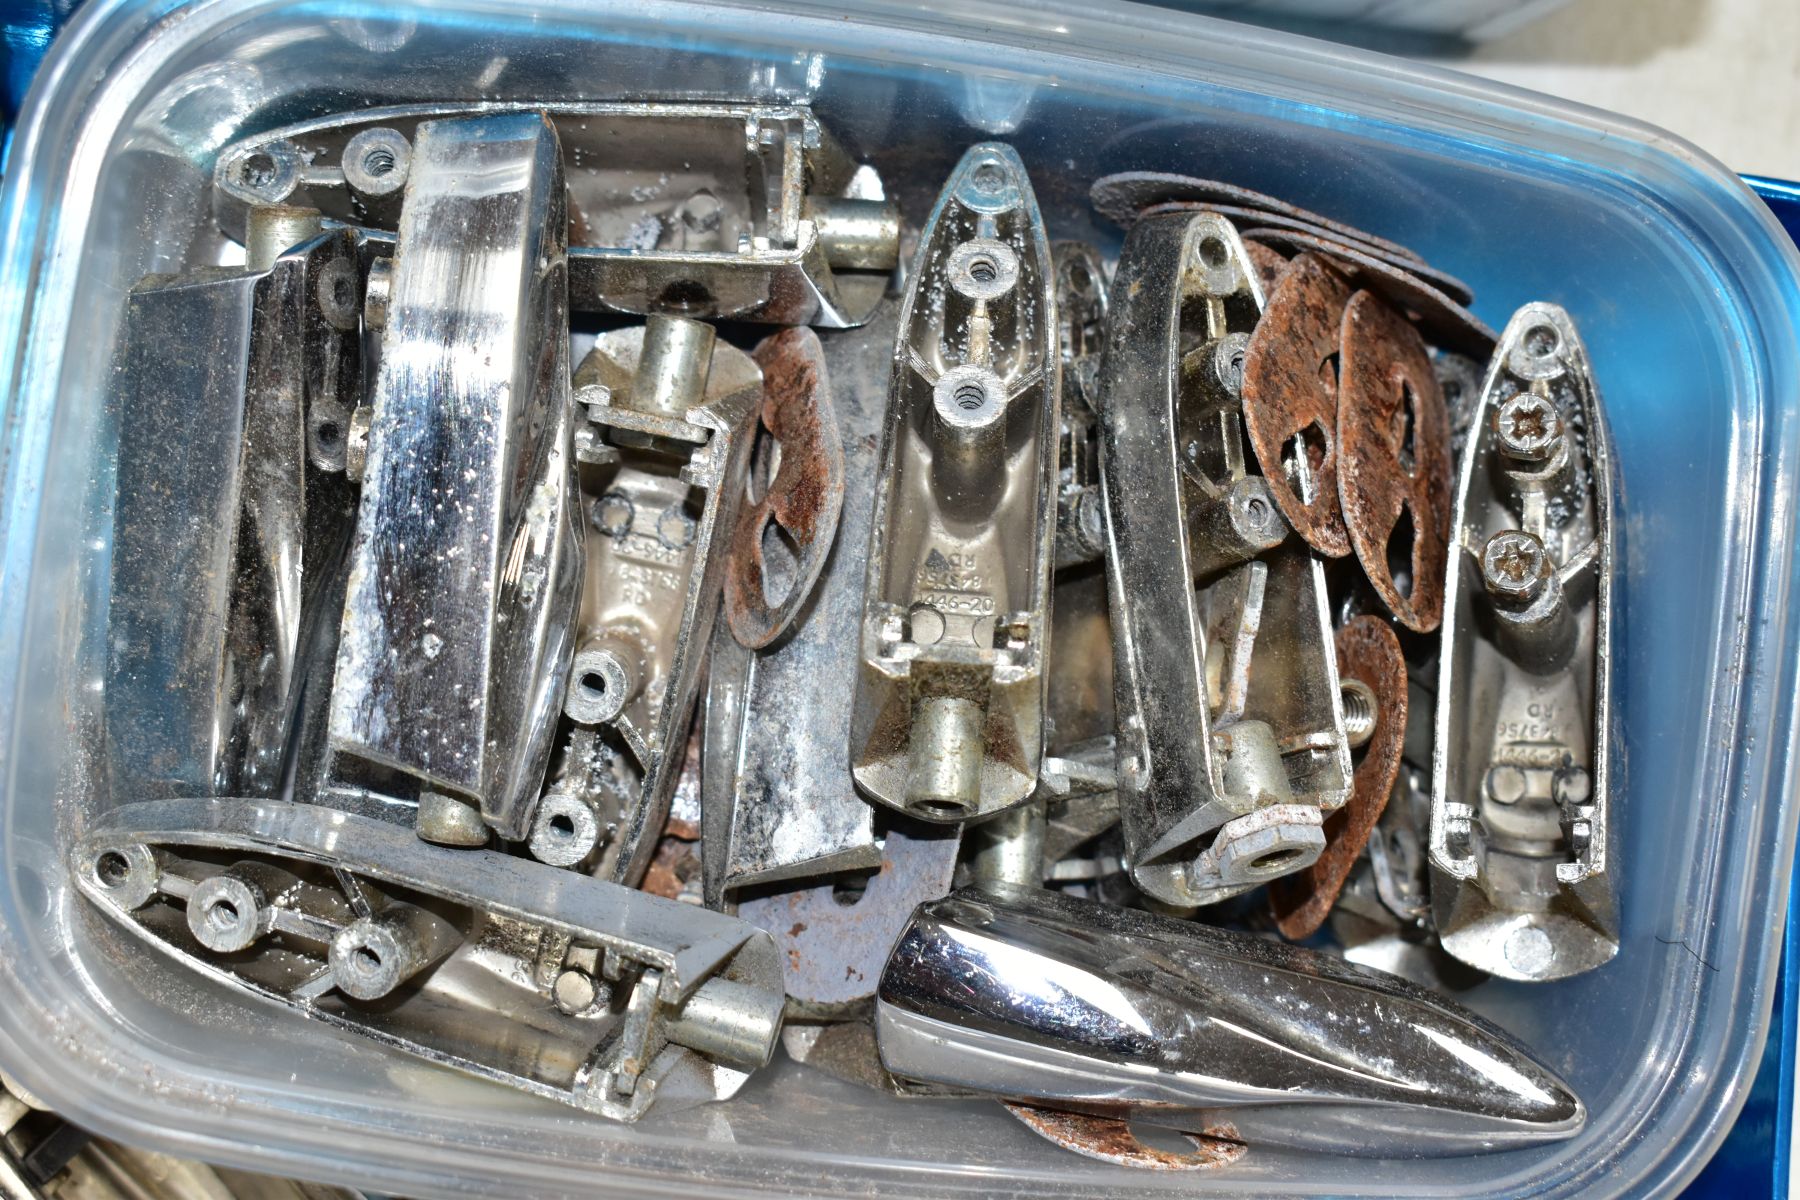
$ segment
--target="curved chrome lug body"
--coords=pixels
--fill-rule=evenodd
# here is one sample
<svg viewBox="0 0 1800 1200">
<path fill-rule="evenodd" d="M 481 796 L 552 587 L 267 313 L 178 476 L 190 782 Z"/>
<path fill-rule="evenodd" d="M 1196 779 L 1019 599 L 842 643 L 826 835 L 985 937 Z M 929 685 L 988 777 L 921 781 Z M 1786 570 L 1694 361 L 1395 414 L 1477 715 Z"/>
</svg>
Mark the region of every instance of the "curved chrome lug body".
<svg viewBox="0 0 1800 1200">
<path fill-rule="evenodd" d="M 855 780 L 869 797 L 921 819 L 946 822 L 981 819 L 1026 801 L 1038 781 L 1042 744 L 1050 582 L 1054 540 L 1060 376 L 1054 280 L 1048 241 L 1023 164 L 1009 146 L 989 142 L 972 147 L 954 171 L 925 227 L 900 319 L 868 557 L 859 677 L 850 743 Z"/>
<path fill-rule="evenodd" d="M 1250 455 L 1243 427 L 1242 360 L 1263 305 L 1260 284 L 1232 225 L 1215 214 L 1175 213 L 1143 218 L 1129 232 L 1112 286 L 1112 315 L 1099 380 L 1102 478 L 1111 544 L 1108 564 L 1118 736 L 1118 794 L 1127 858 L 1136 886 L 1165 903 L 1184 907 L 1216 902 L 1313 863 L 1325 845 L 1321 818 L 1348 798 L 1352 774 L 1322 565 L 1286 525 Z"/>
<path fill-rule="evenodd" d="M 446 849 L 424 843 L 400 826 L 311 805 L 245 800 L 168 800 L 131 804 L 107 814 L 73 849 L 72 872 L 87 899 L 174 961 L 296 1012 L 443 1065 L 620 1120 L 734 1095 L 752 1070 L 768 1062 L 780 1032 L 783 996 L 780 960 L 768 935 L 739 920 L 491 851 Z"/>
<path fill-rule="evenodd" d="M 215 211 L 222 229 L 242 236 L 246 204 L 310 204 L 380 241 L 396 227 L 403 184 L 418 161 L 417 128 L 425 121 L 510 113 L 540 114 L 552 125 L 566 153 L 570 209 L 569 302 L 578 311 L 638 314 L 673 310 L 697 317 L 847 328 L 866 321 L 885 290 L 899 256 L 900 217 L 873 168 L 856 164 L 805 107 L 605 101 L 581 105 L 435 104 L 361 110 L 296 124 L 232 144 L 220 151 L 215 172 Z"/>
<path fill-rule="evenodd" d="M 897 944 L 882 977 L 875 1020 L 883 1065 L 896 1077 L 933 1089 L 967 1092 L 1198 1131 L 1228 1122 L 1245 1143 L 1373 1155 L 1466 1154 L 1570 1137 L 1586 1122 L 1583 1103 L 1507 1034 L 1426 989 L 1310 950 L 1033 889 L 990 884 L 923 905 Z"/>
<path fill-rule="evenodd" d="M 1611 809 L 1615 737 L 1610 700 L 1613 577 L 1617 561 L 1616 491 L 1609 434 L 1585 350 L 1568 315 L 1552 304 L 1533 303 L 1510 321 L 1489 368 L 1458 485 L 1438 693 L 1430 845 L 1433 907 L 1442 945 L 1453 956 L 1494 975 L 1523 980 L 1556 980 L 1600 966 L 1619 950 Z"/>
<path fill-rule="evenodd" d="M 843 494 L 836 535 L 811 596 L 788 635 L 760 650 L 745 649 L 724 621 L 713 632 L 708 670 L 702 788 L 705 893 L 709 907 L 721 907 L 728 893 L 743 886 L 881 866 L 882 850 L 872 806 L 857 793 L 848 755 L 852 707 L 821 698 L 851 696 L 856 686 L 871 513 L 879 468 L 878 454 L 895 333 L 897 305 L 887 304 L 866 326 L 821 338 L 825 369 L 833 382 L 835 427 L 827 433 L 841 445 Z"/>
<path fill-rule="evenodd" d="M 360 316 L 362 285 L 357 242 L 348 232 L 319 236 L 314 212 L 307 237 L 303 212 L 299 245 L 275 244 L 273 261 L 250 267 L 146 278 L 130 292 L 117 362 L 115 404 L 122 424 L 112 540 L 107 675 L 107 738 L 113 786 L 142 796 L 278 793 L 301 682 L 303 624 L 332 560 L 340 556 L 356 501 L 343 475 L 344 436 L 361 390 Z"/>
<path fill-rule="evenodd" d="M 554 735 L 582 574 L 568 375 L 564 185 L 555 131 L 536 113 L 518 113 L 421 124 L 413 144 L 394 262 L 379 323 L 384 333 L 329 718 L 330 744 L 347 772 L 347 759 L 403 774 L 418 787 L 420 836 L 467 845 L 486 840 L 483 823 L 508 840 L 528 836 Z"/>
</svg>

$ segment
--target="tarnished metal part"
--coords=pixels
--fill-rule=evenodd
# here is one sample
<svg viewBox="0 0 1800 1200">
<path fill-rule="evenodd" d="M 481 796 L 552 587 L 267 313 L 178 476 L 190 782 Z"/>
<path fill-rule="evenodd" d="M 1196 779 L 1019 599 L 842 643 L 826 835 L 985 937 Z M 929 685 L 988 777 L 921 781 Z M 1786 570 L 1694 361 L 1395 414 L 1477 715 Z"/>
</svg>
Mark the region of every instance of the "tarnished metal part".
<svg viewBox="0 0 1800 1200">
<path fill-rule="evenodd" d="M 785 957 L 790 1014 L 815 1019 L 837 1018 L 854 1012 L 874 995 L 882 965 L 917 904 L 945 896 L 952 886 L 961 838 L 961 827 L 921 824 L 893 816 L 881 842 L 879 867 L 873 872 L 846 874 L 800 885 L 777 885 L 779 890 L 748 892 L 739 897 L 738 916 L 768 931 Z"/>
<path fill-rule="evenodd" d="M 1105 263 L 1097 249 L 1083 242 L 1060 241 L 1051 244 L 1057 291 L 1057 313 L 1062 389 L 1055 565 L 1057 570 L 1100 559 L 1106 551 L 1104 503 L 1099 488 L 1098 432 L 1094 393 L 1104 336 L 1107 303 Z"/>
<path fill-rule="evenodd" d="M 564 712 L 577 726 L 594 732 L 601 766 L 583 797 L 609 831 L 589 869 L 617 883 L 636 883 L 650 864 L 679 773 L 706 649 L 718 611 L 731 531 L 742 499 L 762 378 L 751 356 L 715 339 L 710 326 L 683 318 L 654 316 L 643 326 L 602 333 L 574 375 L 575 399 L 586 407 L 586 427 L 578 437 L 588 562 Z"/>
<path fill-rule="evenodd" d="M 1262 295 L 1230 222 L 1211 214 L 1173 214 L 1139 221 L 1129 233 L 1114 283 L 1111 335 L 1102 369 L 1103 478 L 1114 552 L 1109 558 L 1120 813 L 1134 882 L 1164 904 L 1191 906 L 1223 899 L 1309 864 L 1323 847 L 1322 814 L 1343 804 L 1352 782 L 1321 563 L 1287 529 L 1243 442 L 1240 352 L 1260 315 Z"/>
<path fill-rule="evenodd" d="M 708 907 L 723 908 L 727 893 L 741 886 L 807 875 L 874 868 L 881 860 L 873 807 L 857 793 L 849 759 L 851 704 L 860 665 L 860 640 L 870 527 L 898 306 L 886 303 L 866 326 L 824 339 L 825 365 L 836 385 L 834 436 L 844 452 L 844 494 L 837 532 L 810 601 L 789 635 L 762 651 L 750 652 L 723 627 L 713 633 L 704 716 L 706 745 L 703 778 L 705 894 Z"/>
<path fill-rule="evenodd" d="M 1238 213 L 1273 214 L 1314 228 L 1337 239 L 1370 246 L 1401 262 L 1422 263 L 1422 257 L 1404 246 L 1293 205 L 1272 196 L 1233 184 L 1159 171 L 1126 171 L 1103 177 L 1093 184 L 1089 198 L 1097 211 L 1116 223 L 1127 226 L 1144 216 L 1179 205 L 1188 210 L 1202 208 L 1220 212 L 1242 226 Z"/>
<path fill-rule="evenodd" d="M 954 171 L 925 227 L 900 321 L 870 543 L 859 675 L 850 745 L 857 784 L 876 801 L 930 821 L 980 819 L 1025 801 L 1035 788 L 1042 749 L 1044 674 L 1054 535 L 1060 369 L 1053 270 L 1043 224 L 1022 163 L 1011 147 L 988 142 L 971 148 Z"/>
<path fill-rule="evenodd" d="M 864 322 L 881 298 L 898 260 L 900 220 L 873 168 L 857 165 L 806 108 L 732 104 L 608 102 L 549 106 L 510 103 L 432 104 L 361 110 L 299 123 L 232 144 L 220 151 L 215 172 L 215 211 L 222 229 L 241 237 L 246 204 L 310 204 L 380 240 L 398 221 L 402 186 L 418 168 L 417 128 L 429 120 L 487 114 L 540 113 L 553 126 L 566 152 L 569 213 L 569 296 L 575 310 L 637 314 L 676 312 L 691 316 L 845 328 Z"/>
<path fill-rule="evenodd" d="M 1349 277 L 1354 287 L 1374 291 L 1410 317 L 1435 346 L 1484 359 L 1493 351 L 1494 333 L 1486 324 L 1425 277 L 1343 243 L 1327 241 L 1308 234 L 1264 228 L 1256 233 L 1253 239 L 1300 255 L 1315 254 L 1325 257 Z"/>
<path fill-rule="evenodd" d="M 1399 770 L 1408 719 L 1407 666 L 1396 635 L 1382 618 L 1364 614 L 1346 623 L 1336 634 L 1339 677 L 1343 685 L 1347 727 L 1363 727 L 1366 737 L 1360 761 L 1356 762 L 1350 800 L 1325 820 L 1326 847 L 1317 860 L 1302 871 L 1271 881 L 1269 888 L 1270 906 L 1281 934 L 1297 941 L 1309 936 L 1323 924 L 1386 807 Z"/>
<path fill-rule="evenodd" d="M 742 509 L 732 539 L 725 580 L 725 614 L 731 632 L 746 649 L 762 649 L 786 632 L 811 592 L 833 544 L 844 493 L 844 460 L 825 359 L 817 335 L 809 329 L 788 329 L 763 340 L 751 354 L 764 374 L 761 419 L 772 467 L 756 473 L 757 498 Z M 767 549 L 778 539 L 784 546 L 772 563 Z"/>
<path fill-rule="evenodd" d="M 582 568 L 568 394 L 564 190 L 556 132 L 536 114 L 515 114 L 423 124 L 413 148 L 385 324 L 330 714 L 330 740 L 338 756 L 401 772 L 421 789 L 467 805 L 504 838 L 528 836 L 551 747 Z"/>
<path fill-rule="evenodd" d="M 1346 528 L 1367 579 L 1390 611 L 1406 627 L 1422 634 L 1434 631 L 1441 621 L 1451 515 L 1450 423 L 1427 349 L 1414 327 L 1372 292 L 1357 292 L 1344 313 L 1337 430 L 1338 484 Z"/>
<path fill-rule="evenodd" d="M 1237 1139 L 1236 1127 L 1226 1124 L 1210 1126 L 1202 1133 L 1180 1132 L 1195 1147 L 1193 1152 L 1178 1152 L 1158 1148 L 1141 1141 L 1124 1120 L 1065 1111 L 1012 1102 L 1003 1102 L 1003 1107 L 1034 1132 L 1057 1145 L 1081 1155 L 1117 1165 L 1149 1170 L 1170 1171 L 1206 1170 L 1231 1165 L 1243 1157 L 1248 1148 Z"/>
<path fill-rule="evenodd" d="M 402 827 L 313 806 L 236 799 L 147 801 L 108 813 L 72 850 L 72 871 L 85 897 L 179 964 L 396 1050 L 619 1120 L 733 1095 L 753 1070 L 771 1058 L 782 1020 L 781 964 L 770 939 L 745 922 L 489 850 L 447 850 L 422 843 Z"/>
<path fill-rule="evenodd" d="M 1342 322 L 1352 291 L 1341 276 L 1319 256 L 1302 255 L 1283 273 L 1248 344 L 1243 367 L 1243 414 L 1249 437 L 1271 494 L 1292 527 L 1315 551 L 1333 558 L 1350 554 L 1351 545 L 1341 509 L 1338 483 L 1341 466 L 1338 436 L 1340 339 Z"/>
<path fill-rule="evenodd" d="M 1406 253 L 1399 253 L 1367 235 L 1357 236 L 1326 226 L 1274 212 L 1260 211 L 1225 203 L 1165 202 L 1142 210 L 1137 219 L 1166 212 L 1185 211 L 1211 211 L 1232 220 L 1247 243 L 1252 244 L 1263 234 L 1300 233 L 1323 245 L 1336 246 L 1374 258 L 1417 278 L 1441 292 L 1453 302 L 1466 305 L 1473 300 L 1472 290 L 1462 281 Z"/>
<path fill-rule="evenodd" d="M 1613 578 L 1617 562 L 1616 492 L 1609 435 L 1585 350 L 1567 313 L 1554 305 L 1534 302 L 1514 314 L 1490 367 L 1457 495 L 1437 704 L 1430 848 L 1433 905 L 1444 949 L 1481 970 L 1512 979 L 1555 980 L 1600 966 L 1619 950 L 1611 810 L 1615 737 L 1611 703 Z"/>
<path fill-rule="evenodd" d="M 108 752 L 113 786 L 142 796 L 278 793 L 303 670 L 300 660 L 303 620 L 348 532 L 355 499 L 342 478 L 344 433 L 361 389 L 359 255 L 352 235 L 339 233 L 288 246 L 266 243 L 274 258 L 262 268 L 146 278 L 129 295 L 110 401 L 128 433 L 120 438 L 112 540 L 106 675 Z"/>
<path fill-rule="evenodd" d="M 876 1028 L 883 1064 L 895 1077 L 927 1092 L 941 1088 L 1190 1130 L 1229 1119 L 1249 1145 L 1284 1145 L 1336 1153 L 1440 1155 L 1491 1151 L 1568 1138 L 1585 1125 L 1586 1108 L 1567 1086 L 1511 1037 L 1448 1000 L 1406 982 L 1303 948 L 1034 889 L 988 884 L 922 906 L 896 944 L 877 993 Z"/>
</svg>

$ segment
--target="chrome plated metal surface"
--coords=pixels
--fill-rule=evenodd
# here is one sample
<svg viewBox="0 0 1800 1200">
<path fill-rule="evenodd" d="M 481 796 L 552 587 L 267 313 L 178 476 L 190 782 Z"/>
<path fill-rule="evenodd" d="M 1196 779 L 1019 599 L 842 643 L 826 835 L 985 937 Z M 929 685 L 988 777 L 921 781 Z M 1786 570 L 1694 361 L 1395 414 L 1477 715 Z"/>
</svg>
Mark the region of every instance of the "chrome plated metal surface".
<svg viewBox="0 0 1800 1200">
<path fill-rule="evenodd" d="M 702 766 L 705 890 L 709 907 L 721 907 L 728 892 L 743 886 L 880 866 L 882 854 L 872 806 L 857 791 L 849 760 L 851 705 L 829 699 L 853 695 L 860 666 L 860 638 L 870 527 L 898 308 L 890 302 L 858 329 L 821 338 L 824 371 L 836 382 L 832 436 L 841 449 L 843 493 L 836 536 L 824 558 L 819 579 L 789 634 L 763 650 L 750 651 L 722 624 L 712 635 L 704 720 L 706 751 Z"/>
<path fill-rule="evenodd" d="M 382 329 L 382 346 L 329 720 L 331 743 L 339 757 L 399 772 L 423 794 L 421 837 L 474 841 L 470 810 L 502 837 L 516 841 L 529 835 L 554 734 L 556 714 L 569 664 L 582 569 L 567 366 L 566 215 L 561 156 L 554 129 L 534 112 L 422 123 L 412 146 Z"/>
<path fill-rule="evenodd" d="M 1617 566 L 1616 486 L 1605 419 L 1585 349 L 1569 316 L 1554 305 L 1534 302 L 1514 314 L 1488 371 L 1462 471 L 1455 510 L 1437 710 L 1430 844 L 1433 907 L 1444 949 L 1473 966 L 1510 979 L 1552 980 L 1592 969 L 1612 959 L 1619 947 L 1612 810 L 1616 737 L 1611 706 L 1613 579 Z"/>
<path fill-rule="evenodd" d="M 139 796 L 278 793 L 302 670 L 298 660 L 304 610 L 316 598 L 322 570 L 347 537 L 354 496 L 341 477 L 344 433 L 361 388 L 359 321 L 361 282 L 355 238 L 342 232 L 323 237 L 277 222 L 264 245 L 271 258 L 259 267 L 146 278 L 131 291 L 109 398 L 121 421 L 112 542 L 106 677 L 108 750 L 113 786 Z M 279 244 L 297 232 L 299 244 Z"/>
<path fill-rule="evenodd" d="M 1118 793 L 1127 857 L 1135 884 L 1163 903 L 1189 907 L 1224 899 L 1314 862 L 1323 848 L 1322 815 L 1344 804 L 1352 778 L 1322 566 L 1285 524 L 1249 451 L 1243 428 L 1243 357 L 1263 304 L 1260 283 L 1229 221 L 1212 214 L 1177 213 L 1139 220 L 1129 232 L 1112 289 L 1113 309 L 1099 383 L 1103 480 L 1112 546 L 1108 561 L 1118 738 Z"/>
<path fill-rule="evenodd" d="M 356 225 L 376 240 L 396 228 L 403 186 L 418 168 L 417 128 L 429 121 L 491 114 L 544 114 L 567 153 L 570 302 L 576 310 L 633 314 L 676 311 L 690 316 L 844 328 L 862 323 L 878 303 L 899 258 L 899 214 L 873 168 L 855 163 L 805 107 L 612 101 L 541 106 L 489 102 L 363 109 L 296 124 L 234 143 L 218 153 L 214 193 L 217 221 L 232 236 L 242 236 L 247 204 L 311 204 L 336 221 Z"/>
<path fill-rule="evenodd" d="M 1248 1145 L 1285 1145 L 1335 1153 L 1443 1155 L 1502 1150 L 1572 1136 L 1585 1124 L 1585 1106 L 1566 1085 L 1507 1034 L 1444 998 L 1401 980 L 1314 951 L 1034 889 L 991 884 L 921 906 L 883 971 L 875 1018 L 882 1063 L 896 1078 L 913 1083 L 1186 1129 L 1228 1121 Z"/>
<path fill-rule="evenodd" d="M 1050 581 L 1054 535 L 1060 369 L 1053 267 L 1040 213 L 1022 163 L 1010 146 L 985 142 L 969 149 L 953 173 L 923 231 L 901 315 L 872 525 L 851 748 L 856 782 L 870 798 L 923 819 L 946 822 L 985 817 L 1025 801 L 1035 789 L 1041 756 Z"/>
<path fill-rule="evenodd" d="M 440 1064 L 619 1120 L 732 1095 L 773 1053 L 782 1018 L 781 964 L 770 938 L 745 922 L 492 851 L 447 849 L 423 843 L 399 826 L 318 807 L 281 802 L 225 799 L 145 801 L 109 812 L 73 849 L 71 867 L 83 895 L 154 949 L 195 970 L 317 1020 Z"/>
</svg>

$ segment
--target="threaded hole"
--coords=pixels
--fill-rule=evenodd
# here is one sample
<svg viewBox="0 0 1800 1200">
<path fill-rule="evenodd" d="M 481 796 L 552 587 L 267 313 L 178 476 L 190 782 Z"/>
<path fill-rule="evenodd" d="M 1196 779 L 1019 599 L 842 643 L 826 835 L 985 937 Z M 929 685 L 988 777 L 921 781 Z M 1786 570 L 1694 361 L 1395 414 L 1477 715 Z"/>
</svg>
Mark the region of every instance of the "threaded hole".
<svg viewBox="0 0 1800 1200">
<path fill-rule="evenodd" d="M 1553 355 L 1559 347 L 1560 339 L 1555 329 L 1547 325 L 1537 325 L 1528 330 L 1524 338 L 1525 349 L 1534 357 L 1543 358 Z"/>
<path fill-rule="evenodd" d="M 972 413 L 978 411 L 987 404 L 987 392 L 979 383 L 969 382 L 958 385 L 953 394 L 953 399 L 961 410 Z"/>
<path fill-rule="evenodd" d="M 130 864 L 124 855 L 115 851 L 107 851 L 100 855 L 95 864 L 95 875 L 103 885 L 111 889 L 122 886 L 130 876 Z"/>
<path fill-rule="evenodd" d="M 1352 746 L 1362 745 L 1371 737 L 1377 724 L 1378 712 L 1376 700 L 1372 690 L 1360 680 L 1345 680 L 1341 686 L 1341 699 L 1346 737 Z"/>
<path fill-rule="evenodd" d="M 601 699 L 605 697 L 607 690 L 607 682 L 604 676 L 598 672 L 588 671 L 581 676 L 581 686 L 596 699 Z"/>
<path fill-rule="evenodd" d="M 558 813 L 553 815 L 548 823 L 549 830 L 553 837 L 563 840 L 574 838 L 576 832 L 574 822 L 568 814 Z"/>
<path fill-rule="evenodd" d="M 218 899 L 209 905 L 206 915 L 207 924 L 214 930 L 223 931 L 233 928 L 240 921 L 240 912 L 234 903 L 227 899 Z"/>
<path fill-rule="evenodd" d="M 976 255 L 969 260 L 968 269 L 970 277 L 980 283 L 990 283 L 997 279 L 999 274 L 999 264 L 989 255 Z"/>
<path fill-rule="evenodd" d="M 391 147 L 377 146 L 367 151 L 362 158 L 362 169 L 370 177 L 379 178 L 390 174 L 396 167 L 396 157 Z"/>
<path fill-rule="evenodd" d="M 239 169 L 239 178 L 244 185 L 253 189 L 266 188 L 274 182 L 277 174 L 277 166 L 272 156 L 265 152 L 258 151 L 246 156 L 241 162 Z"/>
<path fill-rule="evenodd" d="M 998 163 L 988 161 L 980 164 L 973 172 L 972 180 L 976 190 L 984 194 L 993 195 L 1001 191 L 1005 184 L 1006 172 Z"/>
<path fill-rule="evenodd" d="M 360 945 L 352 953 L 352 958 L 355 968 L 359 971 L 365 973 L 374 973 L 380 970 L 382 966 L 382 960 L 378 953 L 366 945 Z"/>
<path fill-rule="evenodd" d="M 1198 247 L 1198 253 L 1201 261 L 1207 268 L 1216 269 L 1223 266 L 1227 260 L 1227 251 L 1224 242 L 1216 237 L 1209 236 L 1202 239 Z"/>
</svg>

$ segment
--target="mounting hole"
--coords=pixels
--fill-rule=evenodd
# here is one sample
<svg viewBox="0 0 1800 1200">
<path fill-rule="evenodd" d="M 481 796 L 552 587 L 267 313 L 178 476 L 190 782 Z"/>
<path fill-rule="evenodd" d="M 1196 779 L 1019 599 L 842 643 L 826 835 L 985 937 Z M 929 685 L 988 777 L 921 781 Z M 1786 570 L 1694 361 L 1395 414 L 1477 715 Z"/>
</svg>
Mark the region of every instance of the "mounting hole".
<svg viewBox="0 0 1800 1200">
<path fill-rule="evenodd" d="M 383 196 L 398 192 L 404 186 L 410 161 L 411 147 L 405 136 L 395 129 L 378 127 L 363 130 L 350 139 L 342 153 L 341 164 L 345 180 L 351 189 L 364 195 Z"/>
<path fill-rule="evenodd" d="M 910 802 L 908 806 L 911 810 L 922 815 L 940 820 L 960 819 L 968 810 L 968 806 L 960 802 L 942 798 L 920 798 Z"/>
<path fill-rule="evenodd" d="M 389 174 L 396 168 L 396 157 L 393 150 L 386 146 L 378 146 L 367 151 L 362 158 L 362 168 L 368 175 L 378 178 Z"/>
<path fill-rule="evenodd" d="M 567 813 L 557 813 L 552 816 L 548 823 L 548 830 L 551 835 L 560 839 L 566 839 L 574 837 L 576 833 L 575 825 L 573 820 Z"/>
<path fill-rule="evenodd" d="M 1250 866 L 1251 870 L 1260 873 L 1281 871 L 1291 866 L 1304 856 L 1304 850 L 1289 848 L 1275 851 L 1261 855 L 1251 861 Z"/>
<path fill-rule="evenodd" d="M 934 607 L 927 604 L 917 604 L 908 612 L 908 639 L 917 646 L 933 646 L 941 640 L 946 630 L 945 617 Z"/>
<path fill-rule="evenodd" d="M 238 173 L 240 182 L 246 187 L 257 190 L 265 189 L 275 182 L 278 172 L 278 167 L 272 156 L 264 151 L 255 151 L 241 159 Z"/>
<path fill-rule="evenodd" d="M 978 382 L 966 382 L 956 387 L 953 394 L 956 405 L 964 411 L 973 413 L 983 408 L 988 402 L 987 390 Z"/>
<path fill-rule="evenodd" d="M 109 888 L 116 888 L 125 884 L 129 879 L 131 872 L 130 864 L 124 855 L 116 851 L 108 851 L 101 853 L 95 864 L 95 875 L 102 885 Z"/>
<path fill-rule="evenodd" d="M 1200 240 L 1197 251 L 1201 263 L 1210 270 L 1217 270 L 1226 265 L 1229 256 L 1225 242 L 1220 237 L 1208 235 Z"/>
<path fill-rule="evenodd" d="M 1557 353 L 1560 347 L 1560 336 L 1554 328 L 1547 324 L 1539 324 L 1528 329 L 1523 338 L 1523 344 L 1530 355 L 1540 359 L 1552 357 Z"/>
<path fill-rule="evenodd" d="M 992 196 L 1000 194 L 1006 186 L 1008 173 L 1003 165 L 993 160 L 986 160 L 976 166 L 971 177 L 975 190 L 985 195 Z"/>
<path fill-rule="evenodd" d="M 380 971 L 382 966 L 382 960 L 379 954 L 373 949 L 365 944 L 356 946 L 351 955 L 351 960 L 357 970 L 366 974 L 374 974 Z"/>
<path fill-rule="evenodd" d="M 212 902 L 208 907 L 206 913 L 206 920 L 213 929 L 222 932 L 227 931 L 236 926 L 241 919 L 240 911 L 234 903 L 228 899 L 221 898 Z"/>
<path fill-rule="evenodd" d="M 999 276 L 999 265 L 990 255 L 978 254 L 970 258 L 968 265 L 969 272 L 972 278 L 981 283 L 991 283 Z"/>
<path fill-rule="evenodd" d="M 834 902 L 841 906 L 852 907 L 860 903 L 866 894 L 870 881 L 877 872 L 870 871 L 840 876 L 833 881 L 831 892 Z"/>
<path fill-rule="evenodd" d="M 342 430 L 334 420 L 324 420 L 318 424 L 315 431 L 317 440 L 321 449 L 330 449 L 336 445 L 341 435 Z"/>
<path fill-rule="evenodd" d="M 1067 278 L 1070 289 L 1075 293 L 1085 295 L 1089 293 L 1092 287 L 1093 281 L 1091 273 L 1084 262 L 1077 260 L 1070 265 Z"/>
</svg>

